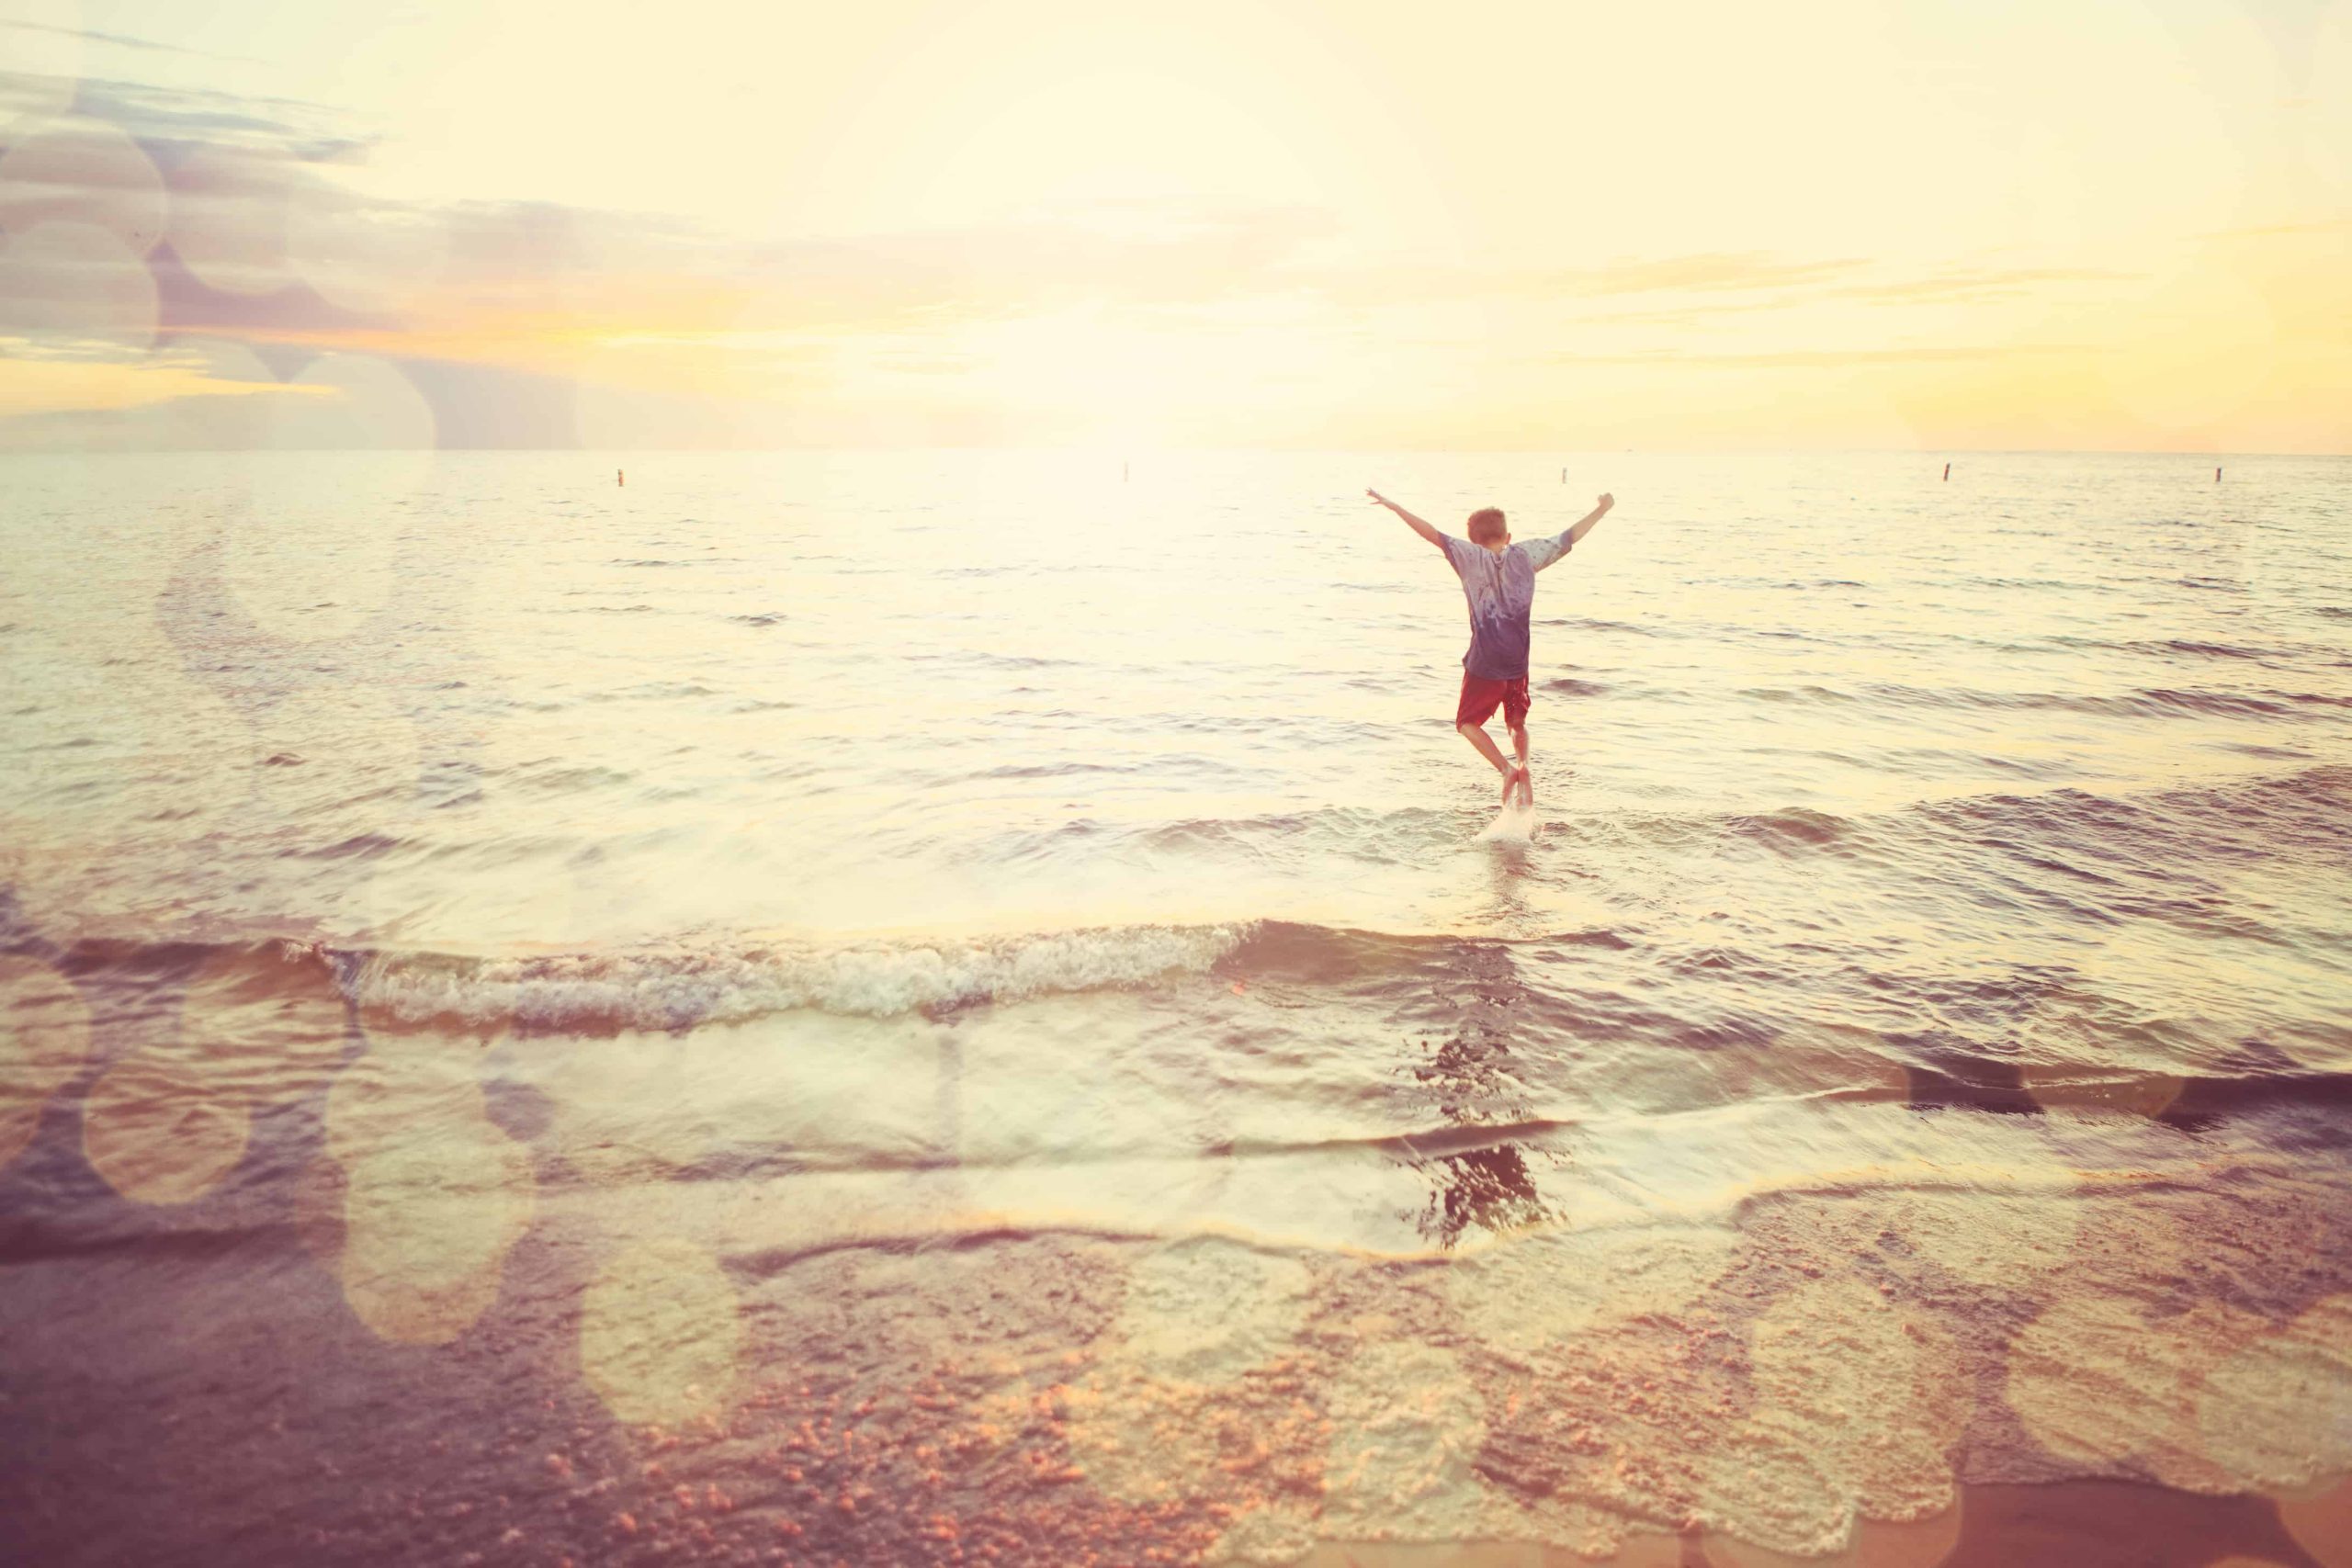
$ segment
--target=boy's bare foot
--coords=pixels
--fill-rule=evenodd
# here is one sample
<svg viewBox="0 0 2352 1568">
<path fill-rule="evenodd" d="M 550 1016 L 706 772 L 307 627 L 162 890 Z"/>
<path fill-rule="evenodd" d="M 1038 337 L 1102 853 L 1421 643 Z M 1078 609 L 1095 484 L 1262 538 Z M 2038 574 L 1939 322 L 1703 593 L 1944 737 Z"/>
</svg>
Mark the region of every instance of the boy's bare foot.
<svg viewBox="0 0 2352 1568">
<path fill-rule="evenodd" d="M 1532 786 L 1529 783 L 1526 769 L 1515 766 L 1506 772 L 1501 793 L 1501 805 L 1509 806 L 1515 788 L 1529 792 L 1528 798 L 1532 800 Z"/>
<path fill-rule="evenodd" d="M 1520 805 L 1523 807 L 1532 808 L 1533 802 L 1531 773 L 1529 769 L 1522 767 L 1517 770 L 1517 778 L 1520 795 Z"/>
</svg>

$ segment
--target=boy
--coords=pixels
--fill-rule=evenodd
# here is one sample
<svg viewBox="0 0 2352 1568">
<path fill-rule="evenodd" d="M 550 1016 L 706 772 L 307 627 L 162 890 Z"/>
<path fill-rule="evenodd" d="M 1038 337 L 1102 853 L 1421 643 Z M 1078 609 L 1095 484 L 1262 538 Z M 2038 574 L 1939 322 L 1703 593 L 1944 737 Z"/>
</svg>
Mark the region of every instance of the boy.
<svg viewBox="0 0 2352 1568">
<path fill-rule="evenodd" d="M 1613 496 L 1601 493 L 1594 510 L 1559 535 L 1513 546 L 1501 511 L 1488 506 L 1469 515 L 1466 539 L 1451 536 L 1372 490 L 1367 494 L 1442 550 L 1460 579 L 1468 603 L 1472 634 L 1456 714 L 1456 728 L 1504 777 L 1501 799 L 1508 805 L 1516 786 L 1522 806 L 1532 806 L 1527 729 L 1530 621 L 1535 574 L 1566 554 L 1613 507 Z M 1499 705 L 1514 744 L 1516 764 L 1508 763 L 1484 727 Z"/>
</svg>

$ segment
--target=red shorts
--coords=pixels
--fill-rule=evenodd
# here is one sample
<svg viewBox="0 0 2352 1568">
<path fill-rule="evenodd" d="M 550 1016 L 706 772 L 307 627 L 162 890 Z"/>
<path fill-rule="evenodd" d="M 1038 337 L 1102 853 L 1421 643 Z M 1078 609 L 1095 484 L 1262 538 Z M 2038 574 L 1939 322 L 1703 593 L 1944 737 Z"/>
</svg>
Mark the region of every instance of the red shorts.
<svg viewBox="0 0 2352 1568">
<path fill-rule="evenodd" d="M 1456 724 L 1484 725 L 1499 705 L 1503 710 L 1507 727 L 1514 730 L 1525 728 L 1530 701 L 1528 680 L 1525 676 L 1509 680 L 1481 678 L 1464 674 L 1457 708 Z"/>
</svg>

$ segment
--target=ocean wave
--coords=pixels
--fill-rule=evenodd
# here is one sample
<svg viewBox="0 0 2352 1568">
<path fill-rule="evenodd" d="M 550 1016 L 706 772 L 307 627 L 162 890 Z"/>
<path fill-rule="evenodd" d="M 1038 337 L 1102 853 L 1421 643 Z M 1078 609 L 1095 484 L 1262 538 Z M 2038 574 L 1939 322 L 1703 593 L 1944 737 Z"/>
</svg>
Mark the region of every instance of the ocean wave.
<svg viewBox="0 0 2352 1568">
<path fill-rule="evenodd" d="M 719 694 L 716 689 L 697 682 L 657 681 L 628 688 L 587 693 L 582 700 L 593 703 L 650 700 L 667 700 Z"/>
<path fill-rule="evenodd" d="M 1059 763 L 1025 765 L 1003 765 L 967 773 L 964 778 L 989 781 L 1045 779 L 1074 776 L 1090 773 L 1122 773 L 1137 771 L 1130 765 L 1071 761 Z"/>
<path fill-rule="evenodd" d="M 830 947 L 750 944 L 709 949 L 679 946 L 600 953 L 487 958 L 420 952 L 368 951 L 346 955 L 352 995 L 376 1019 L 414 1028 L 514 1028 L 526 1032 L 612 1032 L 634 1029 L 673 1031 L 804 1009 L 853 1016 L 888 1017 L 1065 993 L 1132 987 L 1179 975 L 1205 973 L 1244 940 L 1245 926 L 1136 926 L 956 941 L 877 942 Z"/>
<path fill-rule="evenodd" d="M 1208 977 L 1348 989 L 1363 981 L 1381 988 L 1434 975 L 1487 974 L 1502 950 L 1624 952 L 1634 944 L 1610 928 L 1571 929 L 1509 939 L 1443 931 L 1399 932 L 1258 918 L 1216 923 L 1113 926 L 982 936 L 882 938 L 837 943 L 724 939 L 552 953 L 463 953 L 429 949 L 338 945 L 330 939 L 285 937 L 208 941 L 119 936 L 86 940 L 77 965 L 93 976 L 150 983 L 208 968 L 287 961 L 326 964 L 368 1028 L 409 1032 L 609 1034 L 636 1030 L 675 1032 L 799 1010 L 872 1018 L 944 1014 L 973 1007 L 1092 992 L 1144 989 Z"/>
<path fill-rule="evenodd" d="M 1234 848 L 1258 849 L 1306 837 L 1340 841 L 1360 854 L 1377 860 L 1406 858 L 1461 839 L 1464 818 L 1459 811 L 1420 806 L 1385 810 L 1336 807 L 1238 818 L 1201 818 L 1159 824 L 1139 830 L 1144 847 L 1156 852 L 1182 852 Z"/>
<path fill-rule="evenodd" d="M 407 846 L 409 840 L 393 835 L 371 831 L 353 835 L 321 846 L 290 848 L 279 852 L 280 858 L 294 858 L 330 861 L 347 860 L 369 861 L 392 853 Z"/>
<path fill-rule="evenodd" d="M 1811 809 L 1792 807 L 1773 812 L 1730 816 L 1724 824 L 1731 833 L 1778 845 L 1826 846 L 1842 840 L 1855 826 L 1843 817 Z"/>
<path fill-rule="evenodd" d="M 1973 847 L 1988 840 L 2049 846 L 2074 858 L 2127 852 L 2164 863 L 2159 843 L 2169 834 L 2192 833 L 2195 845 L 2224 857 L 2352 849 L 2352 769 L 2325 765 L 2180 789 L 2103 794 L 2075 788 L 1968 795 L 1852 817 L 1794 804 L 1764 810 L 1678 812 L 1626 809 L 1570 814 L 1545 821 L 1542 842 L 1572 844 L 1595 840 L 1674 852 L 1732 844 L 1755 845 L 1790 855 L 1912 852 L 1954 837 Z M 1380 863 L 1412 862 L 1466 844 L 1485 814 L 1476 810 L 1424 807 L 1390 808 L 1331 807 L 1295 812 L 1133 824 L 1082 819 L 1001 837 L 989 847 L 992 860 L 1017 862 L 1133 847 L 1156 854 L 1245 856 L 1270 862 L 1336 852 Z"/>
<path fill-rule="evenodd" d="M 1020 671 L 1058 668 L 1079 668 L 1086 661 L 1046 656 L 1002 653 L 982 649 L 963 649 L 942 652 L 910 651 L 900 656 L 908 663 L 938 663 Z"/>
<path fill-rule="evenodd" d="M 2099 880 L 2087 866 L 2121 863 L 2137 873 L 2161 865 L 2177 874 L 2201 862 L 2228 865 L 2281 855 L 2298 859 L 2352 855 L 2352 767 L 2326 763 L 2292 772 L 2183 788 L 2109 795 L 2071 787 L 2025 794 L 2001 793 L 1921 803 L 1883 814 L 1849 817 L 1803 807 L 1727 814 L 1625 813 L 1605 826 L 1613 833 L 1684 849 L 1729 839 L 1792 856 L 1909 855 L 1996 849 L 2040 873 L 2064 873 L 2065 884 Z M 1545 836 L 1572 840 L 1593 828 L 1588 818 L 1549 824 Z M 2122 912 L 2135 915 L 2164 912 L 2136 906 Z"/>
<path fill-rule="evenodd" d="M 2352 852 L 2352 766 L 2327 765 L 2208 785 L 2113 795 L 2071 788 L 2028 795 L 1996 795 L 1919 806 L 1911 811 L 1932 826 L 1959 829 L 1979 845 L 2028 846 L 2042 860 L 2129 862 L 2136 868 L 2165 866 L 2177 872 L 2201 860 L 2226 864 L 2278 858 L 2340 857 Z"/>
<path fill-rule="evenodd" d="M 1821 685 L 1746 688 L 1736 694 L 1746 699 L 1781 704 L 1835 705 L 1879 705 L 1985 711 L 2052 711 L 2138 719 L 2188 716 L 2276 719 L 2318 716 L 2328 710 L 2352 709 L 2352 697 L 2319 693 L 2276 690 L 2235 691 L 2177 688 L 2143 688 L 2121 694 L 2024 692 L 2004 693 L 1958 688 L 1926 688 L 1876 682 L 1852 690 Z M 2239 652 L 2226 656 L 2256 658 L 2251 652 Z"/>
<path fill-rule="evenodd" d="M 2188 654 L 2199 656 L 2257 660 L 2277 656 L 2272 650 L 2243 648 L 2231 645 L 2209 643 L 2190 639 L 2177 638 L 2150 643 L 2132 645 L 2147 651 Z"/>
<path fill-rule="evenodd" d="M 1636 624 L 1600 618 L 1571 615 L 1543 619 L 1536 624 L 1545 626 L 1590 632 L 1619 633 L 1648 637 L 1679 637 L 1691 634 L 1662 624 Z"/>
<path fill-rule="evenodd" d="M 1458 971 L 1464 954 L 1509 947 L 1539 952 L 1551 947 L 1624 951 L 1634 945 L 1625 936 L 1605 927 L 1510 938 L 1464 936 L 1449 932 L 1404 933 L 1278 919 L 1263 919 L 1251 923 L 1218 968 L 1256 980 L 1275 980 L 1327 986 L 1401 976 L 1431 965 Z"/>
</svg>

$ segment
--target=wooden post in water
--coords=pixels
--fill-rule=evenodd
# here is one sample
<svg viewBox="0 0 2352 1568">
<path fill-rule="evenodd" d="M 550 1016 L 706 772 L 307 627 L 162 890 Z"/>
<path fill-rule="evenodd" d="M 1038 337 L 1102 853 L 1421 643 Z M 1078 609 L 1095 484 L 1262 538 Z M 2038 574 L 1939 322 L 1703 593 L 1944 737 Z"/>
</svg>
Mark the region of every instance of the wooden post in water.
<svg viewBox="0 0 2352 1568">
<path fill-rule="evenodd" d="M 625 470 L 616 468 L 616 488 L 625 488 Z"/>
<path fill-rule="evenodd" d="M 2215 481 L 2218 485 L 2222 479 L 2222 469 L 2221 466 L 2217 466 L 2215 471 Z"/>
<path fill-rule="evenodd" d="M 1942 479 L 1946 482 L 1949 480 L 1951 464 L 1948 461 L 1944 466 Z"/>
</svg>

